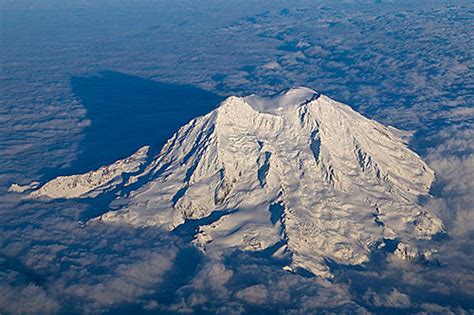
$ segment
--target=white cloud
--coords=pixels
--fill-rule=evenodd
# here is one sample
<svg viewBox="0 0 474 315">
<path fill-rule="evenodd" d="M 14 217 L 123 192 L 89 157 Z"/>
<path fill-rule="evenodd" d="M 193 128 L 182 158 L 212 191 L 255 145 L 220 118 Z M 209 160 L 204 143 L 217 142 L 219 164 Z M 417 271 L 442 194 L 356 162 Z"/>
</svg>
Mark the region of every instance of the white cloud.
<svg viewBox="0 0 474 315">
<path fill-rule="evenodd" d="M 266 287 L 260 284 L 261 285 L 253 285 L 238 291 L 235 294 L 236 297 L 246 302 L 246 303 L 255 304 L 264 304 L 268 303 L 268 297 L 269 293 Z"/>
<path fill-rule="evenodd" d="M 411 300 L 409 296 L 400 292 L 394 288 L 387 294 L 379 294 L 375 292 L 370 289 L 365 293 L 363 297 L 366 302 L 376 307 L 400 308 L 407 308 L 411 306 Z"/>
<path fill-rule="evenodd" d="M 44 289 L 33 284 L 31 284 L 20 286 L 13 286 L 5 283 L 0 286 L 0 311 L 10 314 L 52 314 L 57 312 L 60 310 L 60 306 L 59 302 L 51 297 Z"/>
<path fill-rule="evenodd" d="M 460 157 L 453 156 L 443 157 L 437 157 L 429 162 L 430 166 L 435 170 L 438 182 L 435 184 L 438 188 L 441 199 L 433 200 L 432 207 L 438 210 L 438 212 L 443 221 L 453 235 L 462 235 L 474 231 L 474 196 L 471 191 L 474 191 L 474 154 Z"/>
</svg>

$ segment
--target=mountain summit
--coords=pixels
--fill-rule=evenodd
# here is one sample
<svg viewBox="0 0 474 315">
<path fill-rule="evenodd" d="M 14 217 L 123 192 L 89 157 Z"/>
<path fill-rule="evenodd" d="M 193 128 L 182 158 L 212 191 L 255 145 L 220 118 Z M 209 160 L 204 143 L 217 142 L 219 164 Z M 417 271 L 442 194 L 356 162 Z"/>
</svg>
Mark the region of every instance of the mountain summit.
<svg viewBox="0 0 474 315">
<path fill-rule="evenodd" d="M 418 155 L 408 148 L 396 129 L 384 126 L 357 113 L 348 106 L 335 101 L 308 88 L 301 87 L 288 90 L 270 97 L 229 97 L 216 109 L 204 116 L 196 118 L 178 130 L 157 156 L 148 162 L 143 156 L 148 149 L 140 151 L 127 160 L 121 160 L 121 165 L 131 165 L 121 174 L 117 174 L 117 165 L 113 164 L 102 168 L 112 168 L 117 176 L 79 183 L 88 196 L 105 191 L 104 186 L 114 188 L 128 186 L 134 187 L 130 193 L 121 197 L 118 209 L 104 214 L 98 219 L 104 222 L 126 223 L 135 226 L 155 226 L 172 231 L 192 220 L 199 224 L 194 237 L 194 243 L 210 255 L 218 256 L 228 250 L 264 251 L 268 254 L 288 261 L 287 269 L 296 270 L 301 268 L 324 277 L 330 277 L 327 260 L 342 264 L 357 265 L 368 261 L 371 253 L 396 242 L 395 254 L 403 258 L 424 257 L 425 253 L 417 249 L 418 240 L 429 239 L 435 234 L 443 231 L 441 221 L 418 203 L 419 197 L 427 194 L 434 177 L 433 172 Z M 61 180 L 54 185 L 54 193 L 48 193 L 48 184 L 33 192 L 34 196 L 59 197 L 67 198 L 71 180 L 82 174 L 66 177 L 69 187 L 61 187 Z M 125 180 L 130 169 L 135 172 Z"/>
</svg>

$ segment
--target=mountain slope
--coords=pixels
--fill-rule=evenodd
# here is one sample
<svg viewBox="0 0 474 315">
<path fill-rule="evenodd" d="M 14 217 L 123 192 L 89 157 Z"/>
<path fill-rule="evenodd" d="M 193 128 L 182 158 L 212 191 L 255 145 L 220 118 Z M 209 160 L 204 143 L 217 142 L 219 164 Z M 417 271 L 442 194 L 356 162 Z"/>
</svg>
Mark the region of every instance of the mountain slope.
<svg viewBox="0 0 474 315">
<path fill-rule="evenodd" d="M 230 97 L 211 113 L 195 119 L 179 129 L 145 170 L 134 177 L 134 181 L 142 180 L 143 184 L 129 194 L 126 204 L 118 210 L 105 213 L 100 219 L 105 222 L 117 222 L 140 226 L 156 226 L 172 230 L 189 220 L 196 220 L 208 217 L 213 213 L 220 213 L 219 218 L 198 228 L 194 242 L 210 255 L 218 256 L 227 249 L 260 251 L 271 248 L 273 256 L 291 261 L 290 269 L 303 268 L 324 277 L 330 276 L 326 261 L 330 260 L 344 264 L 360 264 L 368 261 L 371 252 L 384 246 L 387 239 L 396 240 L 405 251 L 410 248 L 411 257 L 424 254 L 414 249 L 418 239 L 426 239 L 443 230 L 441 221 L 418 204 L 419 197 L 428 193 L 434 174 L 418 155 L 408 149 L 405 143 L 394 131 L 353 111 L 349 106 L 336 102 L 307 88 L 295 88 L 268 98 L 253 95 L 245 98 Z M 396 251 L 405 258 L 401 251 Z"/>
<path fill-rule="evenodd" d="M 31 197 L 42 197 L 67 199 L 91 197 L 95 197 L 100 194 L 113 189 L 124 182 L 123 174 L 133 173 L 139 171 L 141 165 L 145 163 L 149 147 L 145 145 L 129 157 L 115 162 L 109 165 L 103 166 L 96 170 L 83 174 L 68 176 L 60 176 L 50 181 L 37 190 L 30 193 Z"/>
</svg>

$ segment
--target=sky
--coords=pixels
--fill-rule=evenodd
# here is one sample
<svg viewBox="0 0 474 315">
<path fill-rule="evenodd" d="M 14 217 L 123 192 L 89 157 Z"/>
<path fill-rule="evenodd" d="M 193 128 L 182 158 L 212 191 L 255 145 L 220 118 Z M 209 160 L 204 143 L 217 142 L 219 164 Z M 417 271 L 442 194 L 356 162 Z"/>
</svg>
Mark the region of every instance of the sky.
<svg viewBox="0 0 474 315">
<path fill-rule="evenodd" d="M 20 1 L 0 0 L 0 79 L 0 312 L 11 313 L 124 313 L 132 311 L 140 313 L 305 313 L 319 311 L 358 313 L 471 313 L 474 309 L 473 285 L 474 191 L 474 102 L 473 54 L 474 4 L 470 1 L 286 1 L 149 1 Z M 437 266 L 411 264 L 388 260 L 366 268 L 340 268 L 333 282 L 289 273 L 260 258 L 241 252 L 230 253 L 224 261 L 216 261 L 195 250 L 186 238 L 151 228 L 139 229 L 101 224 L 81 225 L 81 221 L 107 206 L 107 200 L 68 201 L 29 201 L 6 191 L 12 183 L 44 182 L 56 176 L 84 172 L 132 154 L 141 146 L 149 143 L 159 148 L 175 130 L 195 116 L 208 112 L 228 95 L 272 94 L 288 87 L 305 85 L 349 105 L 365 115 L 387 125 L 415 132 L 410 145 L 436 172 L 436 181 L 425 204 L 442 219 L 449 236 L 435 243 Z"/>
</svg>

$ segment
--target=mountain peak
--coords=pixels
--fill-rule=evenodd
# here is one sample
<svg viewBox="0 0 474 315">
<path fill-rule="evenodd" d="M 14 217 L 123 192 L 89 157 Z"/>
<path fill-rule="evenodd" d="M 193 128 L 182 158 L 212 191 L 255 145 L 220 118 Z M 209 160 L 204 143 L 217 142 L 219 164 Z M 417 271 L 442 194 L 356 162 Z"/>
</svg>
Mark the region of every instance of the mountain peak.
<svg viewBox="0 0 474 315">
<path fill-rule="evenodd" d="M 208 253 L 218 255 L 233 249 L 260 251 L 271 248 L 274 257 L 287 259 L 291 262 L 287 269 L 303 268 L 315 274 L 326 277 L 330 276 L 327 259 L 343 264 L 360 264 L 368 261 L 371 252 L 384 246 L 386 240 L 396 241 L 406 251 L 423 254 L 416 249 L 419 239 L 426 239 L 443 230 L 441 221 L 427 209 L 418 204 L 419 196 L 427 194 L 435 174 L 405 143 L 395 131 L 357 113 L 349 107 L 307 88 L 299 87 L 268 97 L 255 96 L 228 98 L 215 110 L 204 116 L 196 118 L 178 130 L 155 158 L 130 178 L 137 188 L 128 195 L 121 197 L 119 209 L 105 213 L 99 218 L 104 222 L 117 222 L 140 226 L 156 226 L 172 230 L 191 220 L 203 220 L 195 236 L 194 243 Z"/>
<path fill-rule="evenodd" d="M 295 87 L 297 88 L 288 89 L 281 92 L 268 97 L 263 97 L 256 95 L 252 95 L 244 98 L 244 101 L 248 103 L 253 109 L 259 112 L 263 112 L 267 113 L 276 114 L 294 107 L 302 105 L 312 101 L 319 97 L 319 93 L 309 88 L 303 87 Z"/>
</svg>

